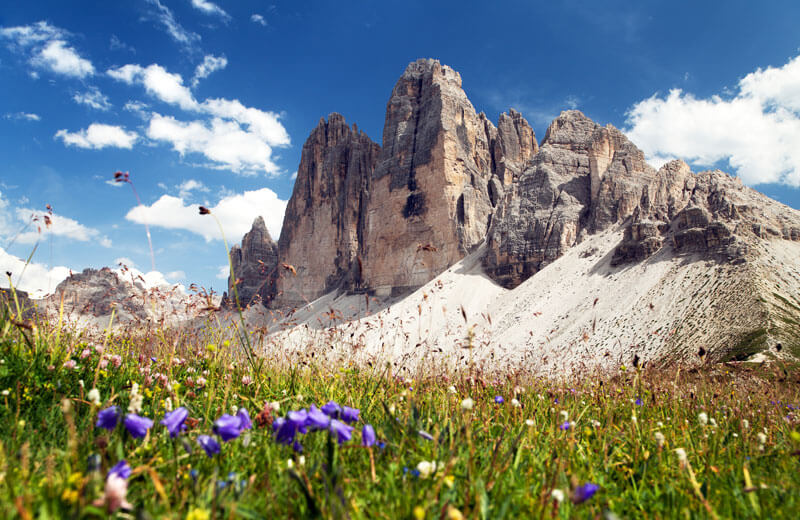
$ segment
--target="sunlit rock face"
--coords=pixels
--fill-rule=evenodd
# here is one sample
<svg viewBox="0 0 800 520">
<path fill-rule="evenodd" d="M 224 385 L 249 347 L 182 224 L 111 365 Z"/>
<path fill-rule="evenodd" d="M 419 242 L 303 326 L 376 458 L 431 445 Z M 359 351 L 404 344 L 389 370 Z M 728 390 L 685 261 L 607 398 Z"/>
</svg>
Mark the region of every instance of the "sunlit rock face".
<svg viewBox="0 0 800 520">
<path fill-rule="evenodd" d="M 364 287 L 379 294 L 402 293 L 420 286 L 463 257 L 483 240 L 497 201 L 537 149 L 535 137 L 528 123 L 517 112 L 501 116 L 499 130 L 482 114 L 477 114 L 462 88 L 460 74 L 435 60 L 423 59 L 410 64 L 396 84 L 387 105 L 381 154 L 373 175 L 369 202 L 367 206 L 363 281 Z"/>
</svg>

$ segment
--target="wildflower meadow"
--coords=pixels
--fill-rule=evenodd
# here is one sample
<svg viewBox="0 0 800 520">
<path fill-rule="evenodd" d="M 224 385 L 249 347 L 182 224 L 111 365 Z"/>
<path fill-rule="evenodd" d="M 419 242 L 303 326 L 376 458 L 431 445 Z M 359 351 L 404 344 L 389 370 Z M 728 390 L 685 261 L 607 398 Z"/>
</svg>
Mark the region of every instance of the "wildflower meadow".
<svg viewBox="0 0 800 520">
<path fill-rule="evenodd" d="M 108 332 L 102 343 L 41 323 L 21 323 L 7 307 L 0 322 L 0 511 L 2 518 L 168 518 L 198 520 L 216 518 L 704 518 L 796 518 L 800 510 L 800 434 L 798 430 L 798 376 L 792 367 L 721 365 L 698 370 L 644 370 L 623 366 L 617 376 L 563 380 L 526 377 L 522 373 L 491 377 L 468 373 L 436 374 L 396 377 L 388 367 L 316 366 L 307 363 L 273 369 L 266 357 L 249 363 L 229 341 L 165 330 L 145 339 Z"/>
</svg>

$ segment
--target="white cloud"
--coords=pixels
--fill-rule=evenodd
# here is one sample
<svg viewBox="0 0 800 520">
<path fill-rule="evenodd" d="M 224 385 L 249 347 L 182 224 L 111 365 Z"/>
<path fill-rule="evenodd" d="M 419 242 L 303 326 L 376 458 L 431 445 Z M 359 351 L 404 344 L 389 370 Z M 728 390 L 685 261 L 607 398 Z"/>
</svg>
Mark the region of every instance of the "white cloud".
<svg viewBox="0 0 800 520">
<path fill-rule="evenodd" d="M 50 25 L 45 21 L 41 21 L 27 26 L 7 27 L 0 28 L 0 36 L 7 38 L 20 47 L 28 47 L 43 43 L 47 41 L 64 37 L 68 34 L 64 30 Z"/>
<path fill-rule="evenodd" d="M 7 237 L 13 233 L 11 229 L 11 225 L 12 219 L 11 215 L 9 211 L 9 205 L 8 201 L 4 199 L 2 192 L 0 190 L 0 236 L 5 236 Z"/>
<path fill-rule="evenodd" d="M 139 101 L 129 100 L 131 101 L 126 102 L 122 109 L 133 113 L 137 116 L 143 119 L 147 119 L 150 115 L 145 111 L 150 107 L 147 104 Z"/>
<path fill-rule="evenodd" d="M 671 90 L 664 99 L 656 95 L 637 103 L 628 111 L 625 132 L 631 140 L 644 150 L 651 162 L 658 163 L 673 158 L 679 158 L 704 167 L 710 167 L 721 161 L 727 161 L 746 184 L 779 183 L 800 187 L 800 55 L 779 68 L 759 69 L 741 79 L 735 91 L 725 98 L 716 95 L 706 99 L 700 99 L 679 89 Z"/>
<path fill-rule="evenodd" d="M 52 40 L 46 44 L 32 60 L 32 64 L 52 71 L 63 75 L 81 78 L 94 74 L 94 67 L 90 61 L 80 56 L 75 49 L 62 40 Z"/>
<path fill-rule="evenodd" d="M 112 247 L 111 240 L 104 236 L 96 229 L 88 227 L 71 218 L 52 213 L 26 208 L 16 208 L 17 221 L 21 223 L 31 223 L 36 229 L 20 233 L 16 238 L 16 242 L 22 244 L 33 244 L 50 236 L 56 236 L 83 242 L 97 241 L 102 246 L 108 248 Z M 45 215 L 49 220 L 51 225 L 47 225 Z"/>
<path fill-rule="evenodd" d="M 52 292 L 60 282 L 66 278 L 72 272 L 69 268 L 61 266 L 51 268 L 39 263 L 31 262 L 26 265 L 26 261 L 8 253 L 0 247 L 0 269 L 4 281 L 3 285 L 7 285 L 7 279 L 4 272 L 12 272 L 11 278 L 15 288 L 28 292 L 33 298 L 40 298 Z"/>
<path fill-rule="evenodd" d="M 228 279 L 230 272 L 230 266 L 226 264 L 227 265 L 220 266 L 216 275 L 216 279 L 226 280 Z"/>
<path fill-rule="evenodd" d="M 271 159 L 273 146 L 289 146 L 290 140 L 278 114 L 244 106 L 240 101 L 219 98 L 207 99 L 201 103 L 197 101 L 179 74 L 169 72 L 158 64 L 143 67 L 134 63 L 106 71 L 108 75 L 127 84 L 141 84 L 153 96 L 168 104 L 176 105 L 185 110 L 211 117 L 207 120 L 180 121 L 171 116 L 165 116 L 155 113 L 151 113 L 147 135 L 153 140 L 171 143 L 174 150 L 181 154 L 200 153 L 213 162 L 210 167 L 229 170 L 243 174 L 253 174 L 260 170 L 270 174 L 278 174 L 278 169 Z M 215 67 L 221 68 L 223 64 L 217 61 Z M 221 58 L 210 57 L 215 60 L 225 60 Z"/>
<path fill-rule="evenodd" d="M 20 120 L 31 121 L 40 121 L 41 117 L 34 113 L 18 112 L 16 113 L 8 113 L 4 115 L 6 119 Z"/>
<path fill-rule="evenodd" d="M 170 73 L 160 65 L 152 64 L 145 68 L 135 64 L 130 64 L 114 69 L 108 69 L 107 74 L 113 78 L 128 84 L 141 83 L 149 94 L 166 103 L 176 105 L 185 110 L 198 110 L 198 104 L 188 87 L 184 86 L 182 77 L 178 74 Z"/>
<path fill-rule="evenodd" d="M 158 0 L 145 0 L 156 8 L 155 18 L 162 25 L 170 36 L 177 42 L 182 45 L 188 50 L 192 51 L 194 44 L 200 41 L 201 37 L 197 34 L 186 30 L 178 23 L 170 9 L 165 6 Z"/>
<path fill-rule="evenodd" d="M 88 59 L 81 57 L 77 50 L 66 41 L 70 34 L 66 31 L 43 21 L 30 25 L 4 28 L 0 28 L 0 36 L 10 40 L 13 49 L 22 52 L 28 53 L 31 64 L 36 67 L 49 70 L 58 74 L 80 78 L 84 78 L 94 74 L 94 67 Z M 32 76 L 37 77 L 36 73 L 32 71 Z"/>
<path fill-rule="evenodd" d="M 73 99 L 77 103 L 86 105 L 95 109 L 105 111 L 111 109 L 111 104 L 108 97 L 101 92 L 97 87 L 91 86 L 86 92 L 78 93 L 74 94 Z"/>
<path fill-rule="evenodd" d="M 216 99 L 207 99 L 203 104 L 203 110 L 215 116 L 236 121 L 247 126 L 250 131 L 263 139 L 266 144 L 273 146 L 286 146 L 290 144 L 290 137 L 280 122 L 278 114 L 244 106 L 238 100 Z"/>
<path fill-rule="evenodd" d="M 271 160 L 271 148 L 264 140 L 254 133 L 244 131 L 237 123 L 215 118 L 211 120 L 210 125 L 198 120 L 189 122 L 179 121 L 172 117 L 153 114 L 146 135 L 151 139 L 170 143 L 175 151 L 183 155 L 190 153 L 198 153 L 234 172 L 244 174 L 251 174 L 259 169 L 270 173 L 278 172 L 278 168 Z"/>
<path fill-rule="evenodd" d="M 134 261 L 127 257 L 120 257 L 115 259 L 113 263 L 117 267 L 111 269 L 124 281 L 132 283 L 136 282 L 143 283 L 146 289 L 157 288 L 164 288 L 165 286 L 178 288 L 181 293 L 185 292 L 183 286 L 169 281 L 168 278 L 177 279 L 181 279 L 185 278 L 185 271 L 175 271 L 164 274 L 159 271 L 150 271 L 145 273 L 138 269 Z"/>
<path fill-rule="evenodd" d="M 191 0 L 192 6 L 208 15 L 215 15 L 219 16 L 226 21 L 230 19 L 230 16 L 224 10 L 214 3 L 210 1 L 206 0 Z"/>
<path fill-rule="evenodd" d="M 252 14 L 250 18 L 251 22 L 257 23 L 263 26 L 267 26 L 267 23 L 265 19 L 262 15 L 258 14 Z"/>
<path fill-rule="evenodd" d="M 109 48 L 112 50 L 123 50 L 128 51 L 135 54 L 136 52 L 134 47 L 124 42 L 118 37 L 114 34 L 112 34 L 109 44 Z"/>
<path fill-rule="evenodd" d="M 192 191 L 209 192 L 209 188 L 207 187 L 201 182 L 194 179 L 190 179 L 183 182 L 176 187 L 179 191 L 179 198 L 184 199 L 190 196 Z"/>
<path fill-rule="evenodd" d="M 262 216 L 273 239 L 278 239 L 287 202 L 280 199 L 274 192 L 266 187 L 258 190 L 250 191 L 225 197 L 214 206 L 209 208 L 221 224 L 229 243 L 237 241 L 251 228 L 254 219 L 258 216 Z M 183 198 L 163 194 L 156 202 L 149 206 L 136 206 L 127 213 L 126 219 L 133 222 L 170 229 L 185 230 L 201 236 L 207 241 L 222 239 L 219 228 L 211 216 L 198 214 L 198 204 L 187 204 Z"/>
<path fill-rule="evenodd" d="M 101 149 L 107 147 L 113 147 L 130 149 L 138 138 L 136 132 L 124 130 L 122 127 L 96 123 L 92 123 L 88 128 L 72 133 L 64 129 L 59 130 L 55 135 L 56 138 L 61 138 L 66 145 L 73 145 L 80 148 Z"/>
<path fill-rule="evenodd" d="M 197 66 L 192 81 L 193 88 L 197 86 L 200 80 L 205 78 L 215 71 L 223 69 L 227 66 L 227 59 L 224 55 L 219 57 L 211 55 L 206 55 L 202 63 Z"/>
</svg>

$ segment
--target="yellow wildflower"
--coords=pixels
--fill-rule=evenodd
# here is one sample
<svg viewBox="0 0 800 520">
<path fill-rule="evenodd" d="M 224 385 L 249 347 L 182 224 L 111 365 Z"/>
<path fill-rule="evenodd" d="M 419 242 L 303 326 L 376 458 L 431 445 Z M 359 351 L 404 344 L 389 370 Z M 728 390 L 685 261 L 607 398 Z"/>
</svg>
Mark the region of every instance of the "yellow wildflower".
<svg viewBox="0 0 800 520">
<path fill-rule="evenodd" d="M 210 514 L 208 510 L 201 508 L 193 508 L 187 515 L 186 520 L 209 520 Z"/>
</svg>

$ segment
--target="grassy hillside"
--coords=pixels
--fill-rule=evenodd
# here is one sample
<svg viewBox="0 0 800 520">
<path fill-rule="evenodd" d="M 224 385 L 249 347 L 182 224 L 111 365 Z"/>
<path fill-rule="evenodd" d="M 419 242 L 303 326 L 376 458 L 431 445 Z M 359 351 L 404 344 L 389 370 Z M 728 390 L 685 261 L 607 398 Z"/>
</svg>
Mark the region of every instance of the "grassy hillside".
<svg viewBox="0 0 800 520">
<path fill-rule="evenodd" d="M 786 366 L 715 365 L 703 371 L 651 371 L 622 366 L 618 377 L 602 379 L 589 374 L 567 381 L 532 379 L 521 372 L 490 380 L 477 373 L 417 374 L 412 378 L 393 377 L 389 367 L 319 366 L 310 361 L 277 370 L 264 361 L 236 355 L 236 346 L 166 331 L 146 337 L 109 336 L 92 344 L 77 334 L 15 320 L 3 309 L 0 330 L 0 517 L 9 518 L 166 518 L 178 519 L 312 517 L 337 518 L 797 518 L 800 512 L 799 372 Z M 311 419 L 295 411 L 332 402 L 358 410 L 315 409 Z M 168 425 L 160 424 L 170 410 Z"/>
</svg>

